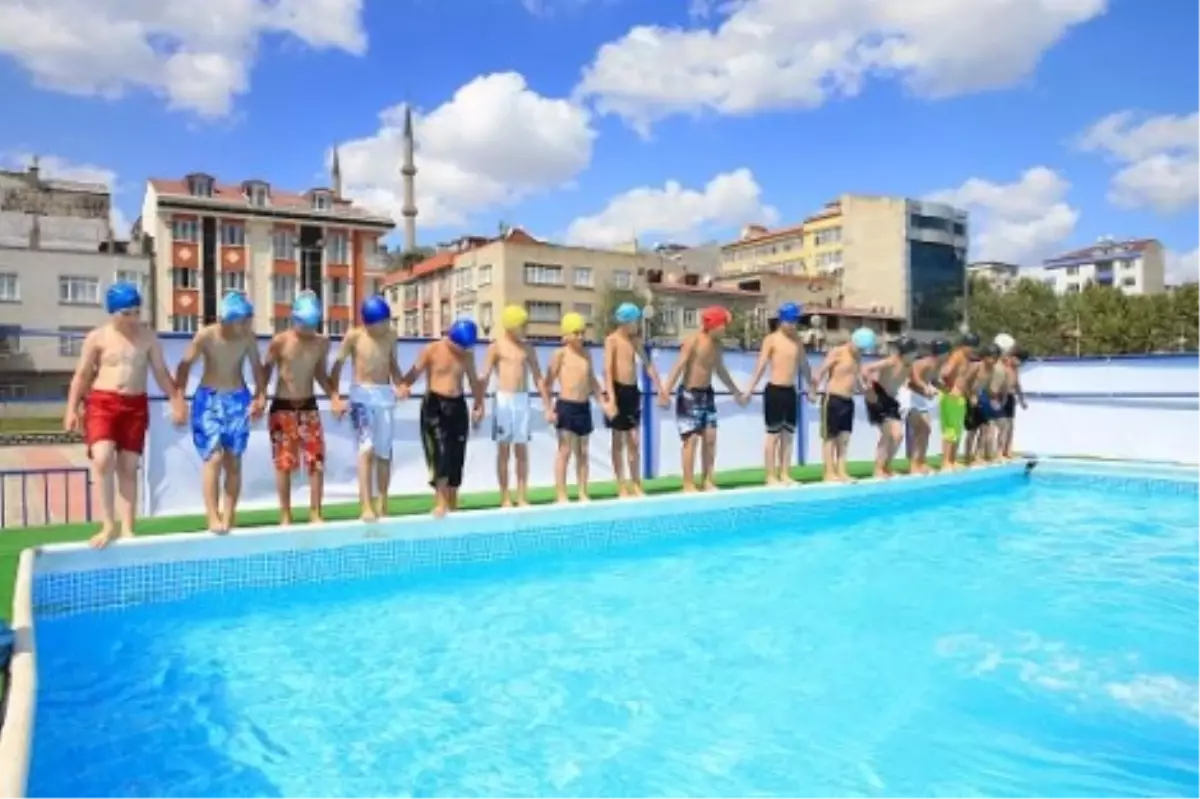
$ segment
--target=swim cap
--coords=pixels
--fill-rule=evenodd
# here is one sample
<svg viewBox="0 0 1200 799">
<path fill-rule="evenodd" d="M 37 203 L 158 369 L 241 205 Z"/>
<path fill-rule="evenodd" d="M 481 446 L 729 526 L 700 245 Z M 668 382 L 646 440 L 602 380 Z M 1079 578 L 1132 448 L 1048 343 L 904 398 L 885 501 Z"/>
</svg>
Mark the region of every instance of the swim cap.
<svg viewBox="0 0 1200 799">
<path fill-rule="evenodd" d="M 449 340 L 458 347 L 465 350 L 473 347 L 478 342 L 478 329 L 474 321 L 464 318 L 460 318 L 451 325 L 447 333 Z"/>
<path fill-rule="evenodd" d="M 980 339 L 978 335 L 974 333 L 966 333 L 961 337 L 959 345 L 974 348 L 978 348 L 980 343 Z"/>
<path fill-rule="evenodd" d="M 561 330 L 564 335 L 572 335 L 578 333 L 583 333 L 586 329 L 586 321 L 580 313 L 573 312 L 569 312 L 562 317 L 561 324 Z"/>
<path fill-rule="evenodd" d="M 876 345 L 876 333 L 867 327 L 861 327 L 852 332 L 851 341 L 856 348 L 861 351 L 868 352 L 874 349 Z"/>
<path fill-rule="evenodd" d="M 784 323 L 795 324 L 799 322 L 802 314 L 802 308 L 799 304 L 792 302 L 785 302 L 778 308 L 778 319 L 780 323 Z"/>
<path fill-rule="evenodd" d="M 1006 333 L 1002 333 L 995 336 L 994 343 L 1002 353 L 1008 353 L 1015 345 L 1015 339 L 1010 335 Z"/>
<path fill-rule="evenodd" d="M 219 311 L 219 318 L 221 322 L 226 324 L 240 322 L 253 318 L 253 308 L 242 293 L 237 291 L 228 291 L 222 299 Z"/>
<path fill-rule="evenodd" d="M 902 355 L 906 355 L 914 353 L 918 350 L 918 344 L 916 340 L 906 335 L 902 335 L 891 342 L 890 346 Z"/>
<path fill-rule="evenodd" d="M 512 331 L 516 330 L 526 324 L 528 320 L 528 313 L 523 307 L 516 305 L 510 305 L 505 307 L 501 315 L 501 322 L 502 326 L 505 330 Z"/>
<path fill-rule="evenodd" d="M 116 314 L 126 311 L 140 308 L 142 304 L 142 299 L 136 285 L 127 281 L 119 281 L 113 283 L 106 292 L 106 309 L 109 314 Z"/>
<path fill-rule="evenodd" d="M 701 327 L 706 332 L 712 332 L 727 325 L 730 321 L 731 317 L 730 313 L 726 308 L 719 306 L 711 306 L 701 311 L 700 316 Z"/>
<path fill-rule="evenodd" d="M 983 348 L 982 357 L 987 358 L 998 358 L 1001 354 L 1000 348 L 994 344 L 990 344 Z"/>
<path fill-rule="evenodd" d="M 630 302 L 624 302 L 617 307 L 614 313 L 614 319 L 619 324 L 630 324 L 638 322 L 641 318 L 641 310 L 634 304 Z"/>
<path fill-rule="evenodd" d="M 316 328 L 320 326 L 322 318 L 322 310 L 320 301 L 310 289 L 299 294 L 295 299 L 292 306 L 292 317 L 295 322 L 305 327 Z"/>
<path fill-rule="evenodd" d="M 950 352 L 951 348 L 950 342 L 942 338 L 937 338 L 932 341 L 930 346 L 932 354 L 939 356 L 947 354 Z"/>
<path fill-rule="evenodd" d="M 391 320 L 391 310 L 386 300 L 381 295 L 373 295 L 363 300 L 361 307 L 361 314 L 364 325 L 372 325 Z"/>
</svg>

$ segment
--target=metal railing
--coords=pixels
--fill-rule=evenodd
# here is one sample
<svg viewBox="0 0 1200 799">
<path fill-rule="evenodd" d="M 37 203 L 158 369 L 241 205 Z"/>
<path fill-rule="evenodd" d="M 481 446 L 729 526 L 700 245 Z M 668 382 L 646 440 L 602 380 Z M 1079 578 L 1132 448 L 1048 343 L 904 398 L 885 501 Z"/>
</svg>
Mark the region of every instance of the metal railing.
<svg viewBox="0 0 1200 799">
<path fill-rule="evenodd" d="M 89 467 L 9 470 L 0 470 L 0 528 L 4 529 L 76 522 L 90 522 L 92 518 L 92 476 Z"/>
</svg>

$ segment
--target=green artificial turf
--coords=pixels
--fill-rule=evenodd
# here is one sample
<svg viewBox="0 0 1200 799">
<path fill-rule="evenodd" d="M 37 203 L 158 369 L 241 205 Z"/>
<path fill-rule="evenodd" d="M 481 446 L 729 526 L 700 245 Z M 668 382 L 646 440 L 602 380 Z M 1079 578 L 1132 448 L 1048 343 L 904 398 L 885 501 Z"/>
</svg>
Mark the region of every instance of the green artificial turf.
<svg viewBox="0 0 1200 799">
<path fill-rule="evenodd" d="M 56 543 L 84 541 L 99 529 L 95 522 L 54 525 L 4 530 L 0 537 L 0 618 L 7 620 L 11 615 L 13 586 L 20 552 L 26 548 Z M 161 535 L 203 531 L 208 528 L 204 515 L 149 517 L 137 521 L 138 536 Z M 391 497 L 388 512 L 393 516 L 428 514 L 432 508 L 432 494 Z M 715 483 L 722 489 L 749 487 L 763 484 L 763 469 L 743 469 L 718 473 Z M 269 526 L 279 524 L 279 512 L 272 509 L 242 511 L 238 514 L 237 527 Z M 459 506 L 464 510 L 491 509 L 499 506 L 500 494 L 494 491 L 462 495 Z M 326 521 L 350 520 L 359 517 L 359 504 L 353 503 L 326 504 L 324 514 Z M 677 477 L 665 477 L 646 481 L 644 487 L 648 494 L 670 493 L 680 490 L 681 480 Z M 792 476 L 803 483 L 820 480 L 822 467 L 818 464 L 793 467 Z M 593 500 L 616 498 L 616 482 L 592 483 L 589 494 Z M 534 504 L 550 503 L 554 498 L 554 488 L 531 488 L 530 501 Z M 870 477 L 873 466 L 867 462 L 854 462 L 848 467 L 854 477 Z M 296 507 L 296 522 L 307 522 L 307 508 Z M 907 460 L 895 462 L 896 471 L 907 472 Z M 929 461 L 935 467 L 939 460 L 935 458 Z"/>
</svg>

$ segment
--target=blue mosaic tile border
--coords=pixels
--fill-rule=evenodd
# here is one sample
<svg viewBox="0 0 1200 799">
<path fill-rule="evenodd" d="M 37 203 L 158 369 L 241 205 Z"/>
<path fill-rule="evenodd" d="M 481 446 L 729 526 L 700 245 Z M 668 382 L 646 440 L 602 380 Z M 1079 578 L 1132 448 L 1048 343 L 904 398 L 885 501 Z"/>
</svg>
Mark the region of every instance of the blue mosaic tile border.
<svg viewBox="0 0 1200 799">
<path fill-rule="evenodd" d="M 783 494 L 753 504 L 707 505 L 712 510 L 684 514 L 676 504 L 672 514 L 638 518 L 614 517 L 612 513 L 599 513 L 593 520 L 577 505 L 558 513 L 528 514 L 528 523 L 517 528 L 455 535 L 356 540 L 341 545 L 325 547 L 302 546 L 208 559 L 181 559 L 104 568 L 35 572 L 32 591 L 35 619 L 124 608 L 134 605 L 177 601 L 201 594 L 387 576 L 404 576 L 527 557 L 550 557 L 597 553 L 673 539 L 699 540 L 757 534 L 786 522 L 800 533 L 852 524 L 859 517 L 910 509 L 916 491 L 926 506 L 962 500 L 961 491 L 930 490 L 943 481 L 932 478 L 899 490 L 878 491 L 843 488 L 813 496 Z M 974 494 L 1010 490 L 1020 478 L 1016 470 L 1008 470 L 966 483 Z"/>
</svg>

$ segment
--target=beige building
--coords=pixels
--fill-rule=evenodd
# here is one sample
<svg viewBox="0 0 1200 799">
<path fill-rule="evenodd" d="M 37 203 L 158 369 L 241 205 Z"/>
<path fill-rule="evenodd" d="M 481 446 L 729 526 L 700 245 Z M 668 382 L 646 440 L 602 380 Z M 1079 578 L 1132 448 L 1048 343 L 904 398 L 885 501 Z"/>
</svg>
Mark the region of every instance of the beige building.
<svg viewBox="0 0 1200 799">
<path fill-rule="evenodd" d="M 0 410 L 6 415 L 17 413 L 40 415 L 61 413 L 61 405 L 7 403 L 13 400 L 64 400 L 86 333 L 109 319 L 104 306 L 105 293 L 114 281 L 131 281 L 148 290 L 151 260 L 146 256 L 126 254 L 125 242 L 114 242 L 110 223 L 111 201 L 109 190 L 104 185 L 45 179 L 35 163 L 25 172 L 0 172 Z"/>
<path fill-rule="evenodd" d="M 341 196 L 340 175 L 335 155 L 332 188 L 315 188 L 301 193 L 287 192 L 258 179 L 225 184 L 204 173 L 192 173 L 180 179 L 152 179 L 147 184 L 140 220 L 134 226 L 134 235 L 147 240 L 155 256 L 151 280 L 157 329 L 187 334 L 216 319 L 220 298 L 230 289 L 245 292 L 256 308 L 255 329 L 258 334 L 276 333 L 290 325 L 291 304 L 299 291 L 312 290 L 320 297 L 324 310 L 325 332 L 338 336 L 356 321 L 362 298 L 381 291 L 384 265 L 379 240 L 395 227 L 391 219 L 360 208 Z"/>
<path fill-rule="evenodd" d="M 950 206 L 901 198 L 845 194 L 799 224 L 774 230 L 753 226 L 744 230 L 739 240 L 722 246 L 721 277 L 728 278 L 772 272 L 784 275 L 832 278 L 837 288 L 831 307 L 861 311 L 886 318 L 903 318 L 915 331 L 949 330 L 956 327 L 966 284 L 967 214 Z"/>
<path fill-rule="evenodd" d="M 993 261 L 980 261 L 967 264 L 968 278 L 986 282 L 996 292 L 1005 293 L 1013 289 L 1022 277 L 1021 269 L 1018 265 L 1005 262 Z M 1025 277 L 1035 277 L 1026 273 Z"/>
</svg>

